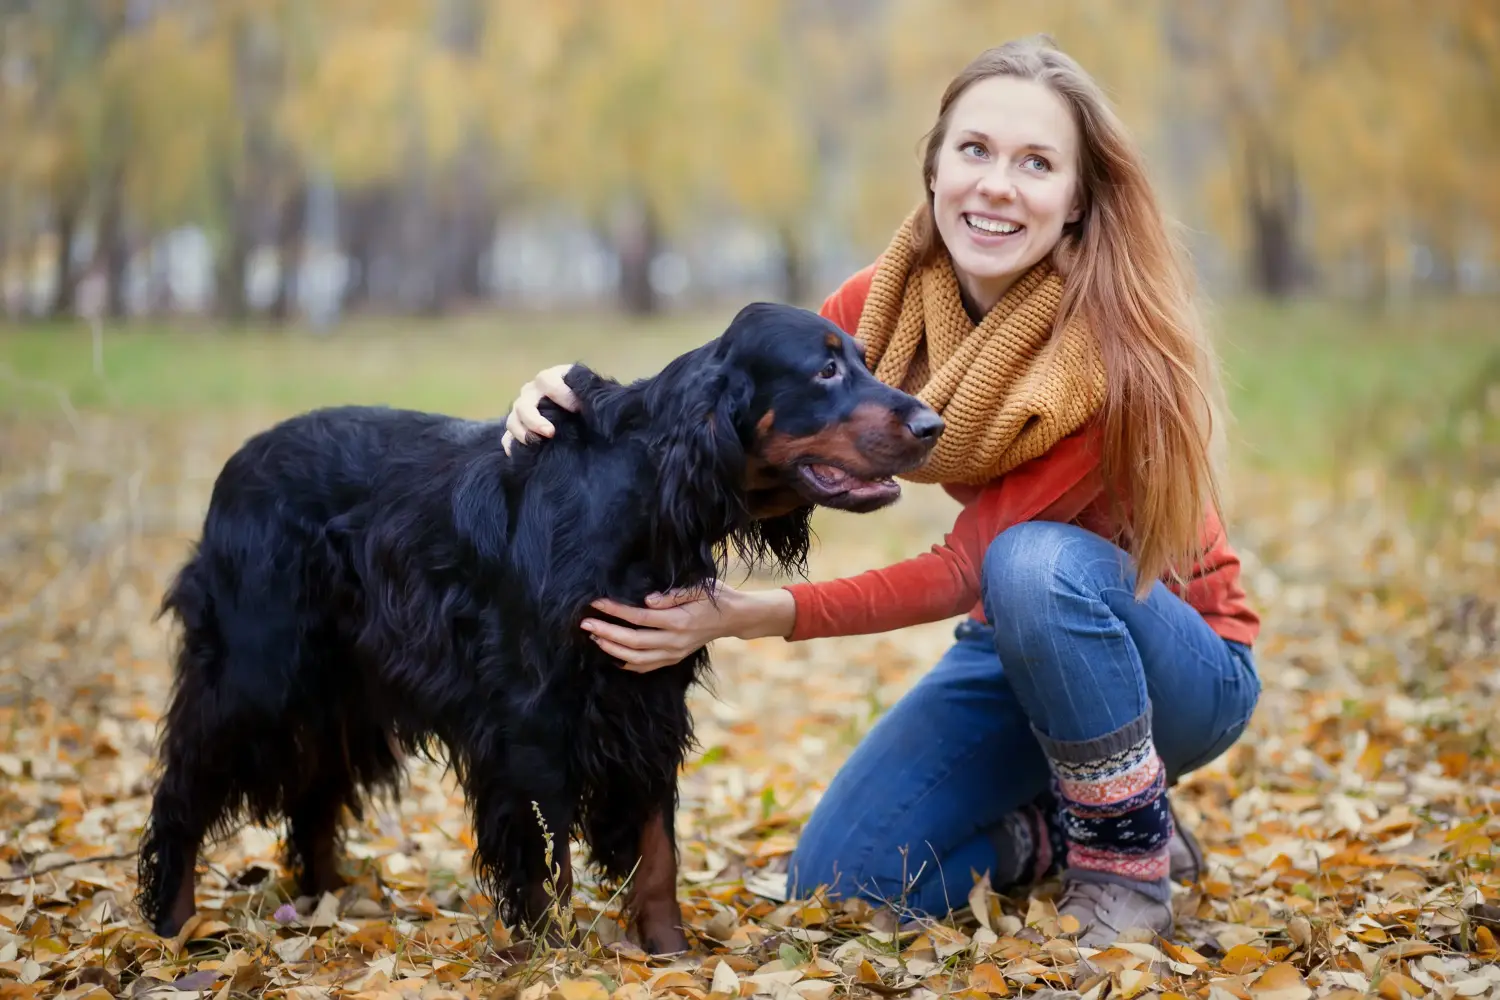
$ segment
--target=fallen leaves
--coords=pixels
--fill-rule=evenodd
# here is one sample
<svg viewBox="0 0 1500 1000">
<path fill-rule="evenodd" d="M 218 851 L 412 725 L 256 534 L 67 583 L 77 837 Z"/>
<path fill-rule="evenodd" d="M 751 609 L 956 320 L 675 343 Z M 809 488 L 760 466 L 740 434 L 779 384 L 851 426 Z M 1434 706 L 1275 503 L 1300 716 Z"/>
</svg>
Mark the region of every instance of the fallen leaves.
<svg viewBox="0 0 1500 1000">
<path fill-rule="evenodd" d="M 1029 896 L 1001 897 L 979 878 L 953 921 L 914 923 L 854 901 L 787 900 L 781 867 L 812 804 L 853 742 L 949 642 L 946 624 L 834 643 L 724 642 L 715 694 L 694 695 L 703 754 L 684 773 L 681 821 L 683 916 L 696 947 L 691 955 L 653 961 L 623 935 L 617 905 L 580 871 L 572 916 L 588 934 L 583 946 L 499 964 L 511 932 L 494 924 L 467 868 L 473 841 L 456 787 L 438 768 L 416 764 L 404 799 L 350 829 L 347 889 L 298 900 L 282 874 L 279 832 L 246 827 L 210 850 L 200 876 L 199 915 L 172 940 L 148 932 L 135 913 L 130 855 L 146 812 L 155 720 L 166 695 L 166 632 L 150 622 L 156 596 L 196 528 L 217 464 L 247 424 L 151 425 L 83 420 L 75 436 L 10 436 L 0 495 L 8 573 L 0 597 L 0 997 L 329 1000 L 732 1000 L 829 1000 L 832 996 L 1220 1000 L 1500 997 L 1500 888 L 1494 861 L 1500 830 L 1500 656 L 1495 627 L 1500 574 L 1478 557 L 1500 539 L 1500 486 L 1472 484 L 1464 536 L 1453 548 L 1423 548 L 1368 475 L 1336 497 L 1280 482 L 1241 492 L 1236 539 L 1266 630 L 1256 652 L 1266 691 L 1251 732 L 1221 760 L 1183 779 L 1173 799 L 1211 853 L 1204 880 L 1175 894 L 1178 928 L 1172 940 L 1126 940 L 1101 951 L 1075 948 L 1045 886 Z M 868 521 L 853 529 L 830 518 L 814 570 L 821 576 L 868 567 Z M 924 494 L 914 490 L 885 524 L 942 528 L 950 508 L 923 514 Z"/>
</svg>

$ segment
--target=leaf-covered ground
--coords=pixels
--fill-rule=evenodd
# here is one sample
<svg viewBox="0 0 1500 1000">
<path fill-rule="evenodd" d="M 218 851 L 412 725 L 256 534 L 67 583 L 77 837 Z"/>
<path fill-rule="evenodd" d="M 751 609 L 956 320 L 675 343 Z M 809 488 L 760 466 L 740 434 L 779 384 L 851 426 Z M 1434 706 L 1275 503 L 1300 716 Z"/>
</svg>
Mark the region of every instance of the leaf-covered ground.
<svg viewBox="0 0 1500 1000">
<path fill-rule="evenodd" d="M 1266 690 L 1251 732 L 1227 755 L 1174 790 L 1176 804 L 1210 851 L 1210 873 L 1176 895 L 1177 933 L 1088 954 L 1069 944 L 1043 885 L 1028 898 L 1000 898 L 964 873 L 947 873 L 969 905 L 941 925 L 910 924 L 862 906 L 783 903 L 776 871 L 824 783 L 876 714 L 898 697 L 948 642 L 948 623 L 863 639 L 719 644 L 716 690 L 694 696 L 703 751 L 683 778 L 681 896 L 696 951 L 676 961 L 650 961 L 620 935 L 609 899 L 582 886 L 571 915 L 591 932 L 586 949 L 543 953 L 524 965 L 499 966 L 492 956 L 508 940 L 467 876 L 472 837 L 451 781 L 433 767 L 414 767 L 408 797 L 350 834 L 349 888 L 339 896 L 293 900 L 278 864 L 278 832 L 252 828 L 210 848 L 199 876 L 199 916 L 174 940 L 147 931 L 132 907 L 134 843 L 147 809 L 155 721 L 167 695 L 166 630 L 151 619 L 164 584 L 197 527 L 217 466 L 253 424 L 246 416 L 156 420 L 76 415 L 69 421 L 20 419 L 0 431 L 0 914 L 0 997 L 217 997 L 636 1000 L 657 996 L 823 1000 L 832 995 L 997 997 L 1020 995 L 1288 1000 L 1319 996 L 1500 997 L 1500 879 L 1494 867 L 1500 828 L 1500 572 L 1500 481 L 1493 473 L 1440 489 L 1434 517 L 1412 523 L 1380 471 L 1351 472 L 1332 487 L 1280 478 L 1238 483 L 1235 534 L 1266 629 L 1258 650 Z M 817 575 L 857 570 L 926 547 L 951 519 L 951 504 L 921 488 L 874 520 L 823 519 Z"/>
</svg>

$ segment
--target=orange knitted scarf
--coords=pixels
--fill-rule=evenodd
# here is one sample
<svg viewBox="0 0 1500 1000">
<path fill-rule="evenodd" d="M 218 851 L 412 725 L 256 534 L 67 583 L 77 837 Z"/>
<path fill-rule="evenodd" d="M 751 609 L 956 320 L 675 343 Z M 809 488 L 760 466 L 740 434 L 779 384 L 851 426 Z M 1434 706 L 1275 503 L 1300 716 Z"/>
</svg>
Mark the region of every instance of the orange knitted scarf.
<svg viewBox="0 0 1500 1000">
<path fill-rule="evenodd" d="M 1079 429 L 1097 412 L 1105 397 L 1105 372 L 1097 341 L 1081 319 L 1072 319 L 1056 337 L 1053 330 L 1064 282 L 1046 259 L 1021 276 L 979 324 L 973 323 L 963 306 L 956 275 L 946 252 L 930 265 L 916 268 L 912 234 L 915 212 L 901 226 L 877 266 L 856 333 L 865 346 L 868 365 L 881 381 L 916 395 L 942 415 L 947 427 L 927 464 L 904 477 L 914 482 L 983 484 L 1046 452 L 1058 441 Z"/>
</svg>

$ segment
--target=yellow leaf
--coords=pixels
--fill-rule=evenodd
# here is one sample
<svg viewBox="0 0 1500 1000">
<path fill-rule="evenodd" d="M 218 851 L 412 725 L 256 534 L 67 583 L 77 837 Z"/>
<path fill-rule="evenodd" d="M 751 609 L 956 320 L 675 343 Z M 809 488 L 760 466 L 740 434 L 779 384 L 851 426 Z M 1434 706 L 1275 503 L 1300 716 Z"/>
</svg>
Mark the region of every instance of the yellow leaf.
<svg viewBox="0 0 1500 1000">
<path fill-rule="evenodd" d="M 1207 958 L 1190 947 L 1163 940 L 1161 944 L 1161 949 L 1171 960 L 1192 965 L 1200 969 L 1209 969 L 1212 965 Z"/>
<path fill-rule="evenodd" d="M 1253 946 L 1246 944 L 1233 946 L 1225 955 L 1219 964 L 1224 971 L 1232 975 L 1239 975 L 1253 970 L 1267 963 L 1267 956 L 1261 951 Z"/>
<path fill-rule="evenodd" d="M 681 971 L 667 971 L 651 979 L 648 984 L 653 991 L 685 988 L 699 988 L 700 984 L 692 975 Z M 575 998 L 569 997 L 564 1000 L 582 1000 L 582 998 Z"/>
<path fill-rule="evenodd" d="M 1313 992 L 1305 983 L 1299 971 L 1293 965 L 1282 963 L 1268 967 L 1248 988 L 1254 1000 L 1307 1000 Z"/>
<path fill-rule="evenodd" d="M 1386 1000 L 1403 1000 L 1425 996 L 1428 991 L 1421 984 L 1399 972 L 1389 971 L 1381 976 L 1378 986 L 1378 994 Z"/>
<path fill-rule="evenodd" d="M 990 995 L 1002 997 L 1009 996 L 1010 990 L 997 966 L 992 963 L 984 962 L 975 966 L 970 973 L 969 982 L 970 988 Z"/>
<path fill-rule="evenodd" d="M 1125 1000 L 1137 994 L 1156 983 L 1156 977 L 1149 972 L 1137 969 L 1124 969 L 1118 975 L 1119 987 L 1116 995 Z"/>
<path fill-rule="evenodd" d="M 1071 935 L 1079 932 L 1081 925 L 1077 918 L 1069 914 L 1059 916 L 1058 925 L 1062 933 Z"/>
<path fill-rule="evenodd" d="M 551 1000 L 610 1000 L 610 994 L 598 980 L 592 979 L 568 979 L 558 983 L 550 995 Z"/>
</svg>

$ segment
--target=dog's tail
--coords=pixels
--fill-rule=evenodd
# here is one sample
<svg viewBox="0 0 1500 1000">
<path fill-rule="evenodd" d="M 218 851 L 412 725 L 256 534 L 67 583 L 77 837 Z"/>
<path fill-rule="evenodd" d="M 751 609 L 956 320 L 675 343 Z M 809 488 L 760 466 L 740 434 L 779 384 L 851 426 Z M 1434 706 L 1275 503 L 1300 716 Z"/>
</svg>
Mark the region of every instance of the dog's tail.
<svg viewBox="0 0 1500 1000">
<path fill-rule="evenodd" d="M 298 672 L 315 664 L 302 664 L 300 654 L 317 631 L 330 626 L 319 614 L 331 609 L 312 592 L 333 585 L 330 548 L 319 526 L 297 523 L 284 516 L 262 519 L 212 512 L 200 543 L 165 592 L 158 615 L 170 615 L 181 628 L 181 647 L 176 658 L 177 685 L 187 683 L 190 675 L 198 691 L 237 716 L 272 722 L 281 720 L 300 685 L 306 681 Z"/>
</svg>

